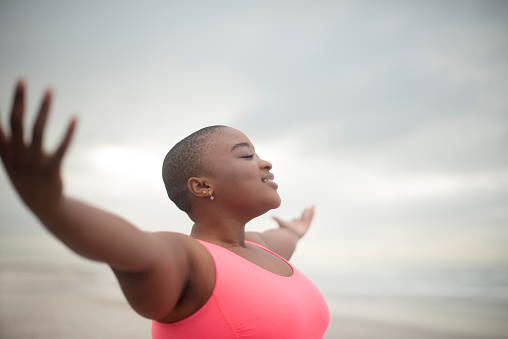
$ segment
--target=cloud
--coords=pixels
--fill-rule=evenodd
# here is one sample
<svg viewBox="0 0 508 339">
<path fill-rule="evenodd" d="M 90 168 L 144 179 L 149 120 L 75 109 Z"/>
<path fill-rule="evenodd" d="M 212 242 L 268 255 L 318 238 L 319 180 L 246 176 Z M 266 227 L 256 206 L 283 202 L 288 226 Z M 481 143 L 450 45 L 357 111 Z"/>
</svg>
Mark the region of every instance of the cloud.
<svg viewBox="0 0 508 339">
<path fill-rule="evenodd" d="M 161 3 L 154 7 L 125 4 L 119 13 L 115 6 L 94 2 L 76 7 L 57 2 L 41 5 L 35 2 L 5 5 L 0 13 L 0 79 L 2 113 L 8 109 L 14 79 L 24 73 L 29 86 L 29 119 L 46 83 L 52 85 L 56 94 L 46 142 L 50 150 L 58 141 L 71 113 L 77 113 L 80 118 L 78 132 L 64 164 L 69 193 L 120 214 L 145 229 L 167 229 L 188 232 L 189 221 L 167 198 L 160 177 L 160 162 L 172 144 L 199 128 L 219 123 L 239 128 L 252 139 L 260 156 L 271 161 L 284 205 L 272 213 L 292 219 L 306 206 L 316 203 L 317 213 L 313 231 L 306 238 L 308 249 L 326 248 L 332 258 L 394 259 L 407 257 L 421 262 L 440 257 L 458 263 L 468 263 L 467 250 L 476 255 L 478 262 L 502 257 L 488 251 L 501 251 L 496 239 L 506 239 L 505 229 L 508 161 L 506 156 L 508 72 L 506 38 L 505 2 L 427 3 L 332 2 L 322 1 L 310 3 L 226 3 L 214 4 Z M 0 178 L 2 229 L 36 223 L 16 199 L 3 172 Z M 249 225 L 256 230 L 276 226 L 265 217 Z M 489 246 L 484 256 L 478 249 Z"/>
<path fill-rule="evenodd" d="M 168 139 L 177 141 L 185 136 L 182 131 L 189 131 L 188 134 L 204 126 L 231 122 L 257 104 L 262 98 L 261 94 L 241 77 L 230 71 L 225 67 L 211 64 L 207 65 L 190 65 L 176 59 L 170 59 L 155 62 L 137 69 L 131 69 L 116 73 L 96 74 L 82 80 L 81 88 L 87 95 L 87 99 L 82 101 L 83 121 L 96 136 L 98 128 L 103 135 L 108 134 L 115 141 L 152 144 Z M 105 119 L 112 122 L 106 125 L 102 123 Z"/>
</svg>

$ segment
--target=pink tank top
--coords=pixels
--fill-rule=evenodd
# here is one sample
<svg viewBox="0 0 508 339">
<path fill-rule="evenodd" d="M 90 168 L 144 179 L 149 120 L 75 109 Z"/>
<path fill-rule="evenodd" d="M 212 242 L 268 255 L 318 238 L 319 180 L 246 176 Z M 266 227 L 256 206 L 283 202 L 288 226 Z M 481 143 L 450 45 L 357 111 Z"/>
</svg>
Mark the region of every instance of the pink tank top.
<svg viewBox="0 0 508 339">
<path fill-rule="evenodd" d="M 208 338 L 227 339 L 253 338 L 264 339 L 309 339 L 322 338 L 327 328 L 329 320 L 329 311 L 325 300 L 315 285 L 306 277 L 280 256 L 255 243 L 247 242 L 263 249 L 285 261 L 293 270 L 291 277 L 284 277 L 270 272 L 252 263 L 228 250 L 216 245 L 200 241 L 210 253 L 214 261 L 216 272 L 216 282 L 214 290 L 210 298 L 202 308 L 192 315 L 175 323 L 166 323 L 152 322 L 152 339 L 204 339 Z"/>
</svg>

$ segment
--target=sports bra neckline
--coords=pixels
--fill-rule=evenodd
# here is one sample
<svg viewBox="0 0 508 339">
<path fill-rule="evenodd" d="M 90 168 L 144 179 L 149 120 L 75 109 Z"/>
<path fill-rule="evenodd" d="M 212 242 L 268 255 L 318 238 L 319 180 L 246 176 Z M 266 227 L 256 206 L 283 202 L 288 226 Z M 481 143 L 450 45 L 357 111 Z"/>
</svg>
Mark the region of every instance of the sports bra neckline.
<svg viewBox="0 0 508 339">
<path fill-rule="evenodd" d="M 208 242 L 200 239 L 195 239 L 201 242 L 203 242 L 220 248 L 248 263 L 259 270 L 266 273 L 266 274 L 273 275 L 277 277 L 286 278 L 293 278 L 295 275 L 295 268 L 285 259 L 279 255 L 272 251 L 266 248 L 261 245 L 251 241 L 245 240 L 245 243 L 255 246 L 265 251 L 274 256 L 288 266 L 291 270 L 291 275 L 287 276 L 281 275 L 268 270 L 247 259 L 228 249 L 219 245 Z M 215 265 L 215 258 L 214 263 Z M 213 259 L 213 254 L 212 257 Z"/>
</svg>

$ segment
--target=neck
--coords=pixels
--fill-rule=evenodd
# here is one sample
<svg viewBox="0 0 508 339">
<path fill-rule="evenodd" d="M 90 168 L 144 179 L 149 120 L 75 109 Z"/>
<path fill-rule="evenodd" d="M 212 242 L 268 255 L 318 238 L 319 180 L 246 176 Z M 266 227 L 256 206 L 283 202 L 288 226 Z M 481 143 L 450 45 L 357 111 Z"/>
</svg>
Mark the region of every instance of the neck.
<svg viewBox="0 0 508 339">
<path fill-rule="evenodd" d="M 191 235 L 194 238 L 219 245 L 223 247 L 230 247 L 243 246 L 245 239 L 245 223 L 241 223 L 232 221 L 218 220 L 208 220 L 205 222 L 196 221 L 192 228 Z"/>
</svg>

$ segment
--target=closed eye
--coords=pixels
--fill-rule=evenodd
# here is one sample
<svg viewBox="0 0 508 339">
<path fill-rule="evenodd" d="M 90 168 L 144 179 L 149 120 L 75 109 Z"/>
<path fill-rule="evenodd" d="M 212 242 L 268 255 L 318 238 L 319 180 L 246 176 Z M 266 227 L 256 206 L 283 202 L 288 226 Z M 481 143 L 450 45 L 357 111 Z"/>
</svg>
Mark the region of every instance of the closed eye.
<svg viewBox="0 0 508 339">
<path fill-rule="evenodd" d="M 252 154 L 244 156 L 240 157 L 242 158 L 249 159 L 252 159 L 254 155 Z"/>
</svg>

